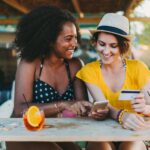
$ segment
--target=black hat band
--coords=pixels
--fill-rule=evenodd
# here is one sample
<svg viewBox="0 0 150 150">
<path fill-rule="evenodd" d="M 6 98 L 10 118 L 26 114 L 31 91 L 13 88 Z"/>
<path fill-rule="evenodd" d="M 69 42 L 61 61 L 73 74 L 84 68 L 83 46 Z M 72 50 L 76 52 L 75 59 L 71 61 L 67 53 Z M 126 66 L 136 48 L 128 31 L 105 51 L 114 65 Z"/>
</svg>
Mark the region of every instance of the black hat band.
<svg viewBox="0 0 150 150">
<path fill-rule="evenodd" d="M 103 30 L 115 33 L 123 35 L 129 35 L 124 31 L 115 27 L 107 26 L 100 26 L 96 29 L 99 30 Z"/>
</svg>

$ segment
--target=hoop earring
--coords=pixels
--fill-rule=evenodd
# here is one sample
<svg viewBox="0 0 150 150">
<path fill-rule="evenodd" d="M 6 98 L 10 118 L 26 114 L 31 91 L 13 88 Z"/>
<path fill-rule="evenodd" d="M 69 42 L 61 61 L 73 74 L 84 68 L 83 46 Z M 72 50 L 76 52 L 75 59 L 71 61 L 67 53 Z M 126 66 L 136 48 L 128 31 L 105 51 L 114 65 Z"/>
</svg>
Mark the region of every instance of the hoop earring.
<svg viewBox="0 0 150 150">
<path fill-rule="evenodd" d="M 122 57 L 124 56 L 121 56 L 122 64 L 123 64 L 123 68 L 126 68 L 126 60 Z"/>
<path fill-rule="evenodd" d="M 100 60 L 100 67 L 101 69 L 103 64 L 101 58 Z"/>
</svg>

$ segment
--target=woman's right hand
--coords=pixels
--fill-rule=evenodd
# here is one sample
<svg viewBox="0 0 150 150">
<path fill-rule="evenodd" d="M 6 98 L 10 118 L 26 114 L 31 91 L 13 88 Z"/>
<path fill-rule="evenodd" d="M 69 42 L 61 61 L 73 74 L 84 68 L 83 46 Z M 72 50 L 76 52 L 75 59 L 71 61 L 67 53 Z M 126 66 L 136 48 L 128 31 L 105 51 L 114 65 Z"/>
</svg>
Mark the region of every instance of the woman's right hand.
<svg viewBox="0 0 150 150">
<path fill-rule="evenodd" d="M 122 117 L 122 127 L 126 129 L 134 130 L 138 130 L 144 128 L 146 124 L 143 117 L 135 113 L 124 112 L 123 116 Z"/>
<path fill-rule="evenodd" d="M 69 110 L 71 110 L 71 111 L 79 116 L 87 116 L 90 111 L 91 111 L 92 105 L 90 102 L 86 101 L 78 101 L 74 103 L 70 106 Z"/>
</svg>

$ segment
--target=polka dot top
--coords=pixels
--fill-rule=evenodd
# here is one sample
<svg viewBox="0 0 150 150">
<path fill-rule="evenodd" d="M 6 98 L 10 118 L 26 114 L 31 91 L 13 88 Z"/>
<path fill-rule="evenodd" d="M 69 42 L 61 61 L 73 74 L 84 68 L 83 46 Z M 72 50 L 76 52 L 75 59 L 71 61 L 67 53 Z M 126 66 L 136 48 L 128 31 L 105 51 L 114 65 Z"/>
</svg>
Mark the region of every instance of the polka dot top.
<svg viewBox="0 0 150 150">
<path fill-rule="evenodd" d="M 74 93 L 73 84 L 71 78 L 70 70 L 69 65 L 69 64 L 65 59 L 65 64 L 68 77 L 69 81 L 69 83 L 67 87 L 65 92 L 62 94 L 61 94 L 50 85 L 49 84 L 44 82 L 45 81 L 40 80 L 41 72 L 42 74 L 43 64 L 43 60 L 41 63 L 40 68 L 39 79 L 38 79 L 34 81 L 33 90 L 33 102 L 38 103 L 49 103 L 58 101 L 62 100 L 67 101 L 73 100 L 74 98 Z"/>
</svg>

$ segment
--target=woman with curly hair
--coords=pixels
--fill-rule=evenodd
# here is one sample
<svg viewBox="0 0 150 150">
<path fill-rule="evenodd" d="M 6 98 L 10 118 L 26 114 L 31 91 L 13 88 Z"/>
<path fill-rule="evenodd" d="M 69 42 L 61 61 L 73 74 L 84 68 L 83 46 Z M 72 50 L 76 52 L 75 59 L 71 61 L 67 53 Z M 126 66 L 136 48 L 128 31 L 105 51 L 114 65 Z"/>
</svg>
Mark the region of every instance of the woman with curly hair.
<svg viewBox="0 0 150 150">
<path fill-rule="evenodd" d="M 16 78 L 15 97 L 14 112 L 13 116 L 18 117 L 22 117 L 22 112 L 26 107 L 23 95 L 25 95 L 29 105 L 36 105 L 44 110 L 46 117 L 56 117 L 60 116 L 71 117 L 78 115 L 87 115 L 87 113 L 91 107 L 91 104 L 87 101 L 87 95 L 85 87 L 82 81 L 74 77 L 76 73 L 81 67 L 81 62 L 77 59 L 72 59 L 73 54 L 77 46 L 77 43 L 79 39 L 79 30 L 74 17 L 67 11 L 65 11 L 53 6 L 42 6 L 33 10 L 24 16 L 20 21 L 17 28 L 15 44 L 20 54 L 21 60 L 17 69 Z M 73 143 L 53 143 L 47 142 L 43 143 L 25 142 L 21 142 L 13 143 L 7 143 L 7 149 L 16 150 L 23 150 L 24 148 L 30 150 L 32 149 L 37 150 L 54 150 L 69 149 L 73 150 L 78 149 L 78 146 Z"/>
</svg>

